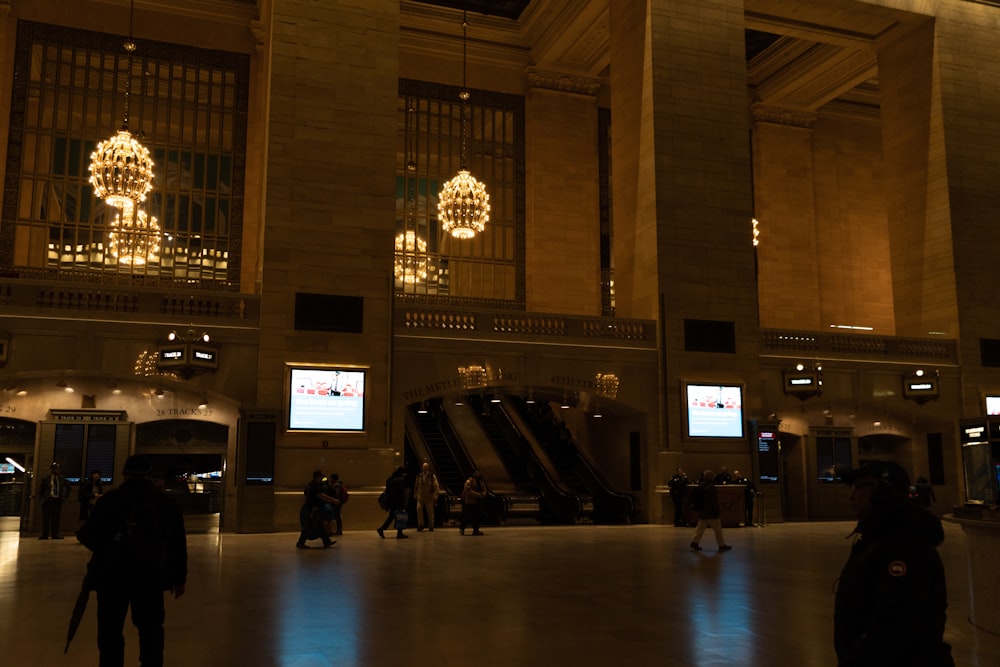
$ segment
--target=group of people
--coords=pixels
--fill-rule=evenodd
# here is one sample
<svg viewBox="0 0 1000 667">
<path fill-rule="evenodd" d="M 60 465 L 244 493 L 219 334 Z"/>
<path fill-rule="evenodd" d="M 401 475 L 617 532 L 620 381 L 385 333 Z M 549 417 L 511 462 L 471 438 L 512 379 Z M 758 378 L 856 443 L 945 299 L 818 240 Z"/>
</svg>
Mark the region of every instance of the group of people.
<svg viewBox="0 0 1000 667">
<path fill-rule="evenodd" d="M 40 540 L 63 539 L 61 528 L 62 506 L 64 501 L 69 498 L 71 492 L 69 483 L 62 474 L 61 465 L 54 461 L 50 466 L 50 473 L 41 479 L 38 488 L 37 498 L 40 504 L 42 523 Z M 81 524 L 87 521 L 93 507 L 103 492 L 102 471 L 94 470 L 88 479 L 82 480 L 78 488 L 79 518 Z"/>
<path fill-rule="evenodd" d="M 850 554 L 837 581 L 834 608 L 834 645 L 839 667 L 859 667 L 893 664 L 918 664 L 933 667 L 954 667 L 950 645 L 944 641 L 947 601 L 944 567 L 937 550 L 945 535 L 940 520 L 920 502 L 913 502 L 914 491 L 906 471 L 893 462 L 875 462 L 841 475 L 841 480 L 852 486 L 851 498 L 857 517 Z M 126 459 L 123 484 L 105 493 L 98 470 L 78 489 L 86 516 L 76 538 L 93 553 L 87 567 L 86 586 L 98 594 L 98 642 L 102 665 L 122 665 L 124 658 L 123 624 L 129 611 L 139 634 L 140 660 L 143 665 L 163 665 L 164 592 L 169 591 L 177 598 L 186 592 L 187 552 L 183 517 L 179 505 L 153 483 L 151 459 L 137 454 Z M 700 541 L 706 529 L 713 529 L 720 552 L 732 549 L 723 539 L 717 488 L 720 478 L 707 468 L 690 494 L 699 516 L 690 547 L 701 552 Z M 306 505 L 325 521 L 331 534 L 343 531 L 338 512 L 347 496 L 338 475 L 325 476 L 317 469 L 306 489 Z M 413 487 L 419 510 L 418 530 L 434 528 L 434 505 L 442 490 L 428 463 L 423 465 Z M 68 498 L 68 485 L 56 463 L 48 476 L 40 480 L 39 491 L 48 530 L 45 536 L 58 537 L 58 512 L 43 506 Z M 471 525 L 478 535 L 483 501 L 489 492 L 478 470 L 464 484 L 461 534 Z M 406 503 L 406 468 L 398 467 L 385 483 L 389 518 L 378 530 L 380 537 Z M 675 477 L 687 478 L 679 468 Z"/>
<path fill-rule="evenodd" d="M 331 547 L 337 542 L 330 537 L 343 534 L 342 508 L 349 497 L 347 490 L 337 473 L 325 476 L 321 468 L 313 471 L 312 478 L 304 490 L 305 500 L 300 512 L 300 523 L 301 531 L 295 548 L 306 549 L 308 540 L 321 539 L 325 549 Z"/>
<path fill-rule="evenodd" d="M 405 467 L 399 465 L 386 481 L 385 489 L 382 495 L 384 508 L 387 512 L 386 518 L 381 526 L 376 530 L 380 538 L 385 538 L 385 531 L 392 526 L 396 528 L 396 539 L 404 539 L 408 537 L 405 531 L 409 523 L 407 485 L 407 472 Z M 419 533 L 425 529 L 433 532 L 435 524 L 435 508 L 439 499 L 444 493 L 428 462 L 424 462 L 413 483 L 417 528 Z M 480 470 L 474 470 L 466 480 L 461 494 L 462 508 L 459 529 L 461 535 L 465 535 L 466 528 L 472 526 L 472 536 L 484 535 L 480 529 L 482 518 L 482 505 L 489 492 Z"/>
</svg>

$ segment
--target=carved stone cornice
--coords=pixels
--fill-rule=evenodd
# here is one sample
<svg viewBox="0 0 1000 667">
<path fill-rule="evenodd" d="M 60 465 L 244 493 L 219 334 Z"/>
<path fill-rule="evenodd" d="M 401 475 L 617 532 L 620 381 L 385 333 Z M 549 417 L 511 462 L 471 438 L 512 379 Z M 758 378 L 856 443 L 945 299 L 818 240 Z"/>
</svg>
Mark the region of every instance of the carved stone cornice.
<svg viewBox="0 0 1000 667">
<path fill-rule="evenodd" d="M 255 49 L 258 53 L 263 52 L 266 45 L 267 35 L 266 25 L 262 21 L 256 20 L 251 20 L 249 26 L 250 31 L 254 41 Z"/>
<path fill-rule="evenodd" d="M 754 102 L 751 106 L 752 119 L 754 123 L 764 123 L 811 129 L 817 117 L 816 113 L 771 106 Z"/>
<path fill-rule="evenodd" d="M 538 88 L 563 92 L 567 92 L 596 97 L 601 85 L 600 79 L 596 78 L 543 70 L 533 67 L 528 67 L 525 72 L 527 81 L 532 88 Z"/>
</svg>

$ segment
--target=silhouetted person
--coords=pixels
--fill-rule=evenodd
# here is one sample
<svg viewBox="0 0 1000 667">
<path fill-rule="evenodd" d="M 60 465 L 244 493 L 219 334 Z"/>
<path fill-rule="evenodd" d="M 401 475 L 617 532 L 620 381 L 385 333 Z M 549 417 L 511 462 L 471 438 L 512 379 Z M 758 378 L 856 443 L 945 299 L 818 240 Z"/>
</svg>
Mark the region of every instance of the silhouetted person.
<svg viewBox="0 0 1000 667">
<path fill-rule="evenodd" d="M 936 496 L 926 477 L 919 477 L 916 482 L 915 489 L 917 504 L 925 509 L 929 509 L 936 500 Z"/>
<path fill-rule="evenodd" d="M 98 470 L 94 470 L 88 479 L 82 481 L 78 488 L 79 512 L 79 518 L 81 522 L 86 522 L 96 501 L 100 498 L 103 492 L 103 485 L 101 479 L 101 472 Z"/>
<path fill-rule="evenodd" d="M 719 473 L 714 477 L 714 483 L 718 485 L 724 485 L 728 484 L 732 482 L 732 477 L 728 471 L 727 466 L 722 466 Z"/>
<path fill-rule="evenodd" d="M 691 550 L 701 551 L 700 541 L 706 528 L 712 528 L 716 539 L 719 551 L 731 550 L 731 546 L 725 543 L 721 522 L 721 513 L 716 486 L 714 481 L 715 477 L 711 469 L 706 469 L 702 474 L 698 487 L 693 492 L 692 505 L 698 514 L 698 523 L 690 545 Z"/>
<path fill-rule="evenodd" d="M 471 525 L 473 529 L 473 536 L 484 535 L 480 530 L 480 526 L 482 514 L 482 503 L 487 494 L 487 489 L 479 470 L 475 470 L 466 481 L 461 495 L 462 505 L 462 512 L 460 522 L 460 534 L 464 535 L 467 526 Z"/>
<path fill-rule="evenodd" d="M 683 510 L 684 495 L 689 483 L 688 477 L 679 466 L 672 477 L 668 482 L 669 493 L 674 506 L 674 527 L 680 527 L 687 525 Z"/>
<path fill-rule="evenodd" d="M 325 492 L 324 478 L 322 470 L 315 470 L 311 480 L 304 489 L 305 501 L 300 511 L 300 520 L 301 530 L 300 535 L 296 543 L 296 547 L 302 549 L 308 548 L 306 541 L 314 539 L 321 539 L 325 549 L 336 543 L 328 535 L 330 522 L 333 518 L 332 504 L 334 499 Z"/>
<path fill-rule="evenodd" d="M 186 539 L 183 518 L 179 505 L 155 486 L 151 478 L 152 466 L 149 457 L 134 455 L 127 458 L 123 472 L 125 480 L 120 487 L 105 494 L 95 506 L 89 520 L 77 533 L 78 540 L 94 553 L 87 567 L 89 585 L 97 591 L 98 611 L 98 643 L 101 667 L 121 667 L 124 662 L 124 638 L 122 632 L 128 610 L 139 635 L 139 660 L 143 667 L 161 667 L 164 663 L 164 591 L 170 590 L 177 599 L 185 593 L 187 569 Z"/>
<path fill-rule="evenodd" d="M 377 530 L 379 537 L 384 539 L 384 531 L 394 524 L 397 512 L 405 511 L 407 503 L 407 497 L 405 484 L 406 468 L 400 465 L 386 481 L 385 494 L 387 509 L 387 516 L 384 522 Z M 397 539 L 409 538 L 402 527 L 397 527 Z"/>
<path fill-rule="evenodd" d="M 919 665 L 923 667 L 954 667 L 950 645 L 943 641 L 946 618 L 947 596 L 944 568 L 936 547 L 945 539 L 940 519 L 908 500 L 909 480 L 906 471 L 893 462 L 874 462 L 841 477 L 853 485 L 852 499 L 858 520 L 853 534 L 857 536 L 837 584 L 834 617 L 834 642 L 839 667 L 881 667 L 887 665 Z"/>
</svg>

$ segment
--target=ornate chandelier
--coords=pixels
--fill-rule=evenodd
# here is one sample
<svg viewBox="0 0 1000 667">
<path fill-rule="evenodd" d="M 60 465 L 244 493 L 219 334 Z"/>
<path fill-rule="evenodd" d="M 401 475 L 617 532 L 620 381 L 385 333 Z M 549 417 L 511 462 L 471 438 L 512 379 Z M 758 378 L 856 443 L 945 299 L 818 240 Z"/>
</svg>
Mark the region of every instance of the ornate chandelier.
<svg viewBox="0 0 1000 667">
<path fill-rule="evenodd" d="M 395 243 L 395 262 L 394 273 L 397 280 L 401 280 L 407 284 L 414 284 L 426 280 L 428 263 L 427 254 L 427 243 L 412 230 L 407 230 L 403 233 L 396 236 Z"/>
<path fill-rule="evenodd" d="M 467 27 L 466 12 L 463 11 L 463 78 L 462 89 L 459 96 L 462 101 L 461 136 L 461 166 L 457 175 L 443 185 L 438 197 L 438 217 L 442 230 L 459 239 L 468 239 L 483 231 L 489 219 L 490 210 L 489 197 L 484 184 L 478 181 L 467 168 L 467 123 L 469 92 L 466 85 L 467 55 Z"/>
<path fill-rule="evenodd" d="M 129 106 L 132 75 L 132 56 L 137 47 L 133 39 L 134 4 L 132 0 L 129 21 L 129 36 L 122 46 L 128 54 L 128 69 L 125 86 L 122 127 L 110 138 L 99 143 L 90 157 L 90 183 L 94 189 L 95 196 L 118 211 L 109 226 L 108 242 L 111 253 L 122 264 L 139 265 L 158 258 L 160 235 L 156 219 L 139 210 L 137 205 L 144 201 L 152 186 L 154 164 L 149 151 L 129 130 Z"/>
<path fill-rule="evenodd" d="M 146 212 L 137 208 L 130 202 L 117 213 L 110 225 L 111 229 L 108 234 L 108 247 L 110 254 L 118 259 L 119 263 L 139 266 L 146 264 L 148 260 L 158 258 L 161 238 L 160 229 L 156 217 L 147 216 Z"/>
</svg>

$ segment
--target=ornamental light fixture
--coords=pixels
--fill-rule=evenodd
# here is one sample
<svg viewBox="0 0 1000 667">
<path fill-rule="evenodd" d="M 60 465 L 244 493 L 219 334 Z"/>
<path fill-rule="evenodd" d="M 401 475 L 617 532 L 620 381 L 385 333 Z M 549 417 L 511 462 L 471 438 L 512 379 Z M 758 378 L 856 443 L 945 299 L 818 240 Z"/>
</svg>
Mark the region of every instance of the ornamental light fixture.
<svg viewBox="0 0 1000 667">
<path fill-rule="evenodd" d="M 129 130 L 129 106 L 132 77 L 133 55 L 137 47 L 133 37 L 134 13 L 134 0 L 131 1 L 129 20 L 129 36 L 122 46 L 128 55 L 123 110 L 123 122 L 121 128 L 108 139 L 99 143 L 90 157 L 89 179 L 96 197 L 119 211 L 110 225 L 109 242 L 112 254 L 123 264 L 143 264 L 149 259 L 158 259 L 160 233 L 156 220 L 138 209 L 138 205 L 144 201 L 152 186 L 154 164 L 149 151 Z"/>
<path fill-rule="evenodd" d="M 405 284 L 415 284 L 426 280 L 428 271 L 427 242 L 417 234 L 416 213 L 416 177 L 417 165 L 414 159 L 413 137 L 415 132 L 410 129 L 410 119 L 416 111 L 407 99 L 406 135 L 407 159 L 404 177 L 404 184 L 407 194 L 406 210 L 404 214 L 404 231 L 395 238 L 395 254 L 394 273 L 396 280 L 401 281 Z"/>
<path fill-rule="evenodd" d="M 467 168 L 467 130 L 470 93 L 466 84 L 467 62 L 467 12 L 463 10 L 463 75 L 462 88 L 459 95 L 462 102 L 461 111 L 461 158 L 460 169 L 457 175 L 443 185 L 438 197 L 438 218 L 444 231 L 459 239 L 471 239 L 478 233 L 483 231 L 489 219 L 490 208 L 489 197 L 484 184 L 478 181 Z"/>
</svg>

